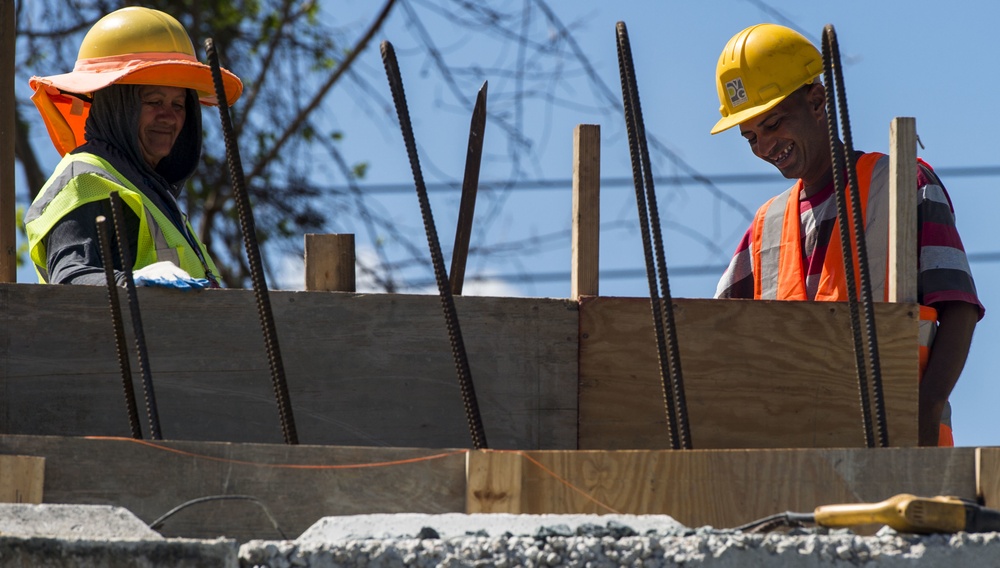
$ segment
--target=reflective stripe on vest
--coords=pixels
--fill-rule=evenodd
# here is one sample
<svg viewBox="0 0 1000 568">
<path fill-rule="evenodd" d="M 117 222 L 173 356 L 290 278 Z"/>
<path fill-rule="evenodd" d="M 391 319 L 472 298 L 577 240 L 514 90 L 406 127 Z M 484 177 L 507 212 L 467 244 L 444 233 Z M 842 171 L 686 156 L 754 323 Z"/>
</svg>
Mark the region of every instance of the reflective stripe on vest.
<svg viewBox="0 0 1000 568">
<path fill-rule="evenodd" d="M 119 185 L 121 184 L 114 176 L 105 170 L 93 164 L 76 161 L 72 166 L 65 169 L 57 176 L 47 183 L 40 195 L 30 206 L 24 217 L 25 226 L 40 217 L 44 211 L 59 192 L 75 177 L 82 175 L 95 175 Z M 176 250 L 169 246 L 163 233 L 149 209 L 143 207 L 146 217 L 147 224 L 154 242 L 158 260 L 168 260 L 179 266 L 180 260 Z"/>
<path fill-rule="evenodd" d="M 803 185 L 800 179 L 796 184 L 761 207 L 755 217 L 751 236 L 755 289 L 755 298 L 778 300 L 807 300 L 805 289 L 805 277 L 802 260 L 799 198 Z M 857 170 L 860 189 L 859 194 L 865 226 L 865 237 L 872 297 L 887 301 L 889 189 L 889 156 L 877 153 L 866 153 L 859 158 Z M 847 301 L 846 290 L 842 281 L 844 266 L 838 221 L 831 236 L 816 299 L 826 301 Z M 922 377 L 927 364 L 937 325 L 937 311 L 927 306 L 920 306 L 918 330 L 918 344 L 919 376 Z M 947 404 L 942 417 L 942 432 L 938 444 L 951 445 L 947 441 L 951 439 L 951 406 Z"/>
<path fill-rule="evenodd" d="M 757 234 L 753 237 L 758 245 L 752 253 L 759 256 L 759 270 L 755 274 L 755 297 L 762 299 L 805 300 L 805 277 L 802 264 L 799 200 L 802 184 L 801 180 L 758 210 L 754 223 Z M 861 155 L 857 165 L 863 216 L 866 222 L 865 233 L 873 297 L 884 297 L 888 255 L 888 156 L 875 153 Z M 846 300 L 843 289 L 843 257 L 840 245 L 838 220 L 835 225 L 827 251 L 828 260 L 836 262 L 829 271 L 832 262 L 825 262 L 821 282 L 828 283 L 817 292 L 817 300 Z M 786 234 L 786 227 L 791 227 L 795 234 Z"/>
<path fill-rule="evenodd" d="M 124 202 L 140 219 L 139 250 L 135 251 L 135 270 L 159 260 L 169 260 L 195 277 L 207 277 L 207 272 L 217 273 L 215 266 L 188 225 L 187 229 L 201 251 L 195 251 L 179 229 L 147 198 L 133 185 L 119 175 L 109 163 L 91 154 L 82 153 L 66 155 L 57 167 L 56 173 L 46 184 L 26 212 L 24 221 L 29 243 L 29 252 L 41 281 L 46 282 L 48 278 L 43 240 L 50 229 L 73 207 L 107 198 L 112 189 L 118 190 Z M 81 176 L 95 176 L 106 186 L 96 188 L 92 185 L 88 191 L 79 190 L 83 199 L 69 202 L 63 197 L 63 203 L 54 206 L 53 202 L 58 202 L 60 193 Z M 164 231 L 164 225 L 174 235 L 172 240 Z M 59 209 L 50 211 L 51 206 Z"/>
</svg>

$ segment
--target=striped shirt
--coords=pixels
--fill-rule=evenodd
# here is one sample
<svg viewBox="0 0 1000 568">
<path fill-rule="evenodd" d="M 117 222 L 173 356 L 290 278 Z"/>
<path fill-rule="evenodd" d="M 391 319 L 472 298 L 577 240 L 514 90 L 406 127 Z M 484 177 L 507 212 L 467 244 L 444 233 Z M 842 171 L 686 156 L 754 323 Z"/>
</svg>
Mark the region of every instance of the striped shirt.
<svg viewBox="0 0 1000 568">
<path fill-rule="evenodd" d="M 982 318 L 984 309 L 978 298 L 969 263 L 955 224 L 954 210 L 947 192 L 937 176 L 930 168 L 920 166 L 917 177 L 918 195 L 918 299 L 920 304 L 931 306 L 938 302 L 953 301 L 964 301 L 978 306 Z M 799 202 L 803 257 L 803 272 L 806 276 L 806 290 L 808 298 L 813 299 L 817 292 L 825 256 L 831 242 L 837 214 L 836 199 L 832 181 L 825 189 Z M 731 261 L 717 288 L 715 298 L 754 298 L 753 260 L 750 248 L 752 241 L 751 227 L 743 236 Z"/>
</svg>

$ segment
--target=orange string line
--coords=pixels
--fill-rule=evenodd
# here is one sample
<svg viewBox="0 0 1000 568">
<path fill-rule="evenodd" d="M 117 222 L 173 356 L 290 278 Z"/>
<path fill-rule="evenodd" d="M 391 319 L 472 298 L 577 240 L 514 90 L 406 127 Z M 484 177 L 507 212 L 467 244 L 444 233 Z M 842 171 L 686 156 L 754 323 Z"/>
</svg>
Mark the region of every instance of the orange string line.
<svg viewBox="0 0 1000 568">
<path fill-rule="evenodd" d="M 539 468 L 544 472 L 554 478 L 567 487 L 581 495 L 588 500 L 609 511 L 616 514 L 621 514 L 621 512 L 598 500 L 587 492 L 573 484 L 521 450 L 482 450 L 487 452 L 502 453 L 513 453 L 519 455 Z"/>
<path fill-rule="evenodd" d="M 197 459 L 249 466 L 288 469 L 315 470 L 342 470 L 403 465 L 444 458 L 457 455 L 467 454 L 472 450 L 464 449 L 415 458 L 359 464 L 323 465 L 295 464 L 273 464 L 231 459 L 199 454 L 166 446 L 159 443 L 135 438 L 107 436 L 85 436 L 84 439 L 103 441 L 117 441 L 134 443 L 155 449 Z M 491 453 L 513 453 L 528 461 L 565 486 L 602 508 L 612 513 L 621 514 L 621 512 L 600 501 L 584 490 L 578 487 L 523 451 L 519 450 L 482 450 Z"/>
<path fill-rule="evenodd" d="M 86 439 L 110 441 L 123 441 L 135 443 L 156 449 L 194 458 L 227 463 L 260 467 L 291 469 L 320 470 L 354 469 L 402 465 L 427 461 L 468 453 L 470 450 L 465 449 L 415 458 L 362 464 L 320 465 L 298 464 L 272 464 L 224 458 L 199 454 L 165 446 L 151 441 L 122 437 L 94 436 L 85 436 Z"/>
</svg>

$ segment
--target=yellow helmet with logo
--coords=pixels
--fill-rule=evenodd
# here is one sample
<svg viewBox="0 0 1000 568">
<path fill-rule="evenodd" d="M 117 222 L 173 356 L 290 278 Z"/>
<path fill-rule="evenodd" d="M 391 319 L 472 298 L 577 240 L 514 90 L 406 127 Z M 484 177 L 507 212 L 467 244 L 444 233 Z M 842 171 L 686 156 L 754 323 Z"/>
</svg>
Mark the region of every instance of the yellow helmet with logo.
<svg viewBox="0 0 1000 568">
<path fill-rule="evenodd" d="M 60 154 L 65 154 L 84 142 L 83 133 L 92 93 L 113 84 L 163 85 L 196 90 L 202 104 L 211 105 L 217 104 L 211 69 L 197 60 L 192 42 L 182 24 L 173 16 L 157 10 L 140 7 L 126 7 L 106 15 L 95 23 L 83 39 L 73 72 L 44 77 L 33 76 L 28 83 L 34 91 L 32 98 L 44 120 L 53 143 Z M 242 92 L 242 83 L 236 75 L 223 68 L 222 74 L 227 103 L 234 104 Z"/>
<path fill-rule="evenodd" d="M 716 76 L 721 118 L 711 130 L 711 134 L 716 134 L 770 110 L 800 87 L 811 82 L 823 72 L 822 56 L 815 46 L 801 34 L 789 28 L 773 24 L 759 24 L 747 28 L 732 37 L 721 54 L 717 65 Z"/>
</svg>

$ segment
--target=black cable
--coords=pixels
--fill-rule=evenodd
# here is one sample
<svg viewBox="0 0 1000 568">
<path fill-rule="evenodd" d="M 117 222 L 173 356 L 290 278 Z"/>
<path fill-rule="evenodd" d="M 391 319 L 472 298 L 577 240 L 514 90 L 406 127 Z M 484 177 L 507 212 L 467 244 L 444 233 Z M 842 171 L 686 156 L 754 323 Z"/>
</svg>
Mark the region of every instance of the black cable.
<svg viewBox="0 0 1000 568">
<path fill-rule="evenodd" d="M 256 231 L 237 143 L 232 124 L 218 56 L 212 38 L 207 38 L 205 42 L 206 53 L 210 63 L 221 121 L 229 170 L 249 264 L 251 277 L 272 378 L 272 383 L 285 443 L 292 445 L 299 444 L 275 325 L 271 307 L 258 244 L 256 238 Z"/>
<path fill-rule="evenodd" d="M 185 502 L 172 509 L 152 522 L 148 525 L 152 530 L 156 530 L 162 526 L 165 521 L 182 510 L 194 505 L 212 501 L 225 500 L 243 500 L 252 502 L 256 504 L 261 508 L 276 531 L 281 536 L 282 540 L 287 540 L 287 536 L 280 528 L 276 520 L 266 505 L 256 497 L 247 495 L 217 495 L 197 498 Z"/>
<path fill-rule="evenodd" d="M 126 337 L 121 313 L 119 297 L 114 272 L 114 262 L 108 234 L 107 218 L 103 215 L 96 218 L 97 229 L 102 260 L 104 267 L 113 329 L 115 334 L 116 350 L 122 381 L 128 419 L 133 439 L 143 439 L 135 396 Z"/>
<path fill-rule="evenodd" d="M 415 184 L 426 233 L 436 280 L 458 375 L 461 391 L 474 449 L 488 449 L 486 438 L 455 306 L 454 299 L 445 267 L 429 201 L 421 170 L 401 77 L 393 46 L 387 41 L 382 41 L 381 46 L 381 53 L 394 103 L 400 124 Z"/>
<path fill-rule="evenodd" d="M 804 526 L 806 524 L 811 524 L 815 522 L 815 515 L 811 513 L 806 513 L 784 512 L 759 519 L 743 525 L 733 528 L 736 530 L 749 533 L 764 532 L 771 531 L 780 527 L 788 527 L 792 528 Z"/>
</svg>

